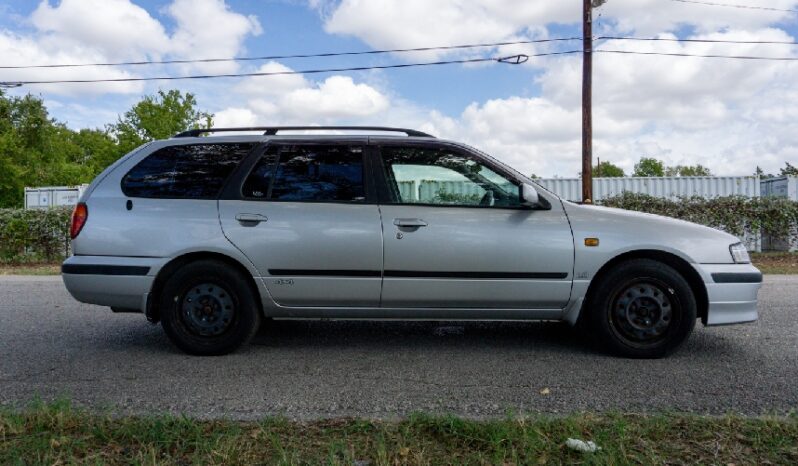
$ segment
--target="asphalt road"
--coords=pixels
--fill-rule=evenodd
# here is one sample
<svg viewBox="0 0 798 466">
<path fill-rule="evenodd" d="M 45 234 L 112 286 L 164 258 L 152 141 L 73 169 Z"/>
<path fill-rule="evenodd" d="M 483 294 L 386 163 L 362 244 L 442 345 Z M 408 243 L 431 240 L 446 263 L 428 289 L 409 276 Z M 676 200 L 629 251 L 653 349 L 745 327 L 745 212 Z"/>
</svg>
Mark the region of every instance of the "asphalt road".
<svg viewBox="0 0 798 466">
<path fill-rule="evenodd" d="M 709 413 L 739 412 L 749 414 L 782 413 L 798 407 L 798 276 L 767 276 L 760 297 L 760 321 L 754 324 L 707 329 L 700 326 L 681 351 L 664 360 L 622 360 L 596 352 L 566 325 L 556 323 L 346 322 L 277 321 L 259 333 L 253 344 L 230 356 L 210 358 L 189 357 L 175 350 L 161 330 L 136 314 L 113 314 L 105 308 L 77 303 L 69 296 L 58 277 L 0 277 L 0 404 L 18 406 L 36 397 L 47 399 L 67 396 L 79 405 L 125 413 L 181 413 L 202 417 L 254 418 L 277 414 L 300 419 L 346 416 L 390 418 L 416 411 L 457 414 L 478 418 L 522 412 L 567 413 L 578 411 L 630 410 L 635 412 L 669 410 Z"/>
</svg>

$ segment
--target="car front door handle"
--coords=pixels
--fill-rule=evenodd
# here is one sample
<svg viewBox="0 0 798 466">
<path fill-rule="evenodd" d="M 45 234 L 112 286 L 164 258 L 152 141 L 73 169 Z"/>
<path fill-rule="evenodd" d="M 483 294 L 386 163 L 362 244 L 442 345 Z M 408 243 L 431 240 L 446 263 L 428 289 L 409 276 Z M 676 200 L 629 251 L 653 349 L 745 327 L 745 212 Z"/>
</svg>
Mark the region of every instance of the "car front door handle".
<svg viewBox="0 0 798 466">
<path fill-rule="evenodd" d="M 240 213 L 235 216 L 236 220 L 244 226 L 254 226 L 260 223 L 268 220 L 267 217 L 260 214 Z"/>
<path fill-rule="evenodd" d="M 425 227 L 428 225 L 425 221 L 415 218 L 396 218 L 393 222 L 395 226 L 400 227 L 412 228 Z"/>
</svg>

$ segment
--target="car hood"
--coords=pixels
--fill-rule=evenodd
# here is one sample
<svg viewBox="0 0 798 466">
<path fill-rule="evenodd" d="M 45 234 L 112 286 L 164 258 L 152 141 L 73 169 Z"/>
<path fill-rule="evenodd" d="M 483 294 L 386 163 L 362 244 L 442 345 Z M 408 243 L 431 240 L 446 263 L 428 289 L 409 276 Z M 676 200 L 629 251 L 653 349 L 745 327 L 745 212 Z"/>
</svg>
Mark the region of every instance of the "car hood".
<svg viewBox="0 0 798 466">
<path fill-rule="evenodd" d="M 563 202 L 566 213 L 571 221 L 575 242 L 579 242 L 581 235 L 600 238 L 609 247 L 617 248 L 620 252 L 636 249 L 659 249 L 676 253 L 692 262 L 707 263 L 732 263 L 728 247 L 740 241 L 737 237 L 716 229 L 686 221 L 658 215 L 607 207 L 574 204 L 569 202 Z"/>
</svg>

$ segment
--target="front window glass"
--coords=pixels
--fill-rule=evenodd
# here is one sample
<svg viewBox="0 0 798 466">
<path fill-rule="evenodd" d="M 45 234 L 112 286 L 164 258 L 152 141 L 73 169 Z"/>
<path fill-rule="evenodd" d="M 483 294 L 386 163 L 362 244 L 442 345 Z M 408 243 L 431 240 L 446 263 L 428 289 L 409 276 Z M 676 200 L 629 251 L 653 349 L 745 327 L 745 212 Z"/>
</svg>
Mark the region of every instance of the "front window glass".
<svg viewBox="0 0 798 466">
<path fill-rule="evenodd" d="M 363 175 L 363 148 L 358 146 L 332 145 L 276 145 L 270 147 L 244 183 L 242 194 L 246 197 L 272 200 L 293 201 L 322 201 L 365 202 L 365 193 Z"/>
<path fill-rule="evenodd" d="M 497 173 L 476 159 L 466 154 L 461 154 L 445 148 L 399 147 L 388 146 L 381 149 L 389 185 L 398 203 L 409 204 L 456 205 L 493 207 L 516 207 L 520 205 L 520 188 L 518 184 Z"/>
</svg>

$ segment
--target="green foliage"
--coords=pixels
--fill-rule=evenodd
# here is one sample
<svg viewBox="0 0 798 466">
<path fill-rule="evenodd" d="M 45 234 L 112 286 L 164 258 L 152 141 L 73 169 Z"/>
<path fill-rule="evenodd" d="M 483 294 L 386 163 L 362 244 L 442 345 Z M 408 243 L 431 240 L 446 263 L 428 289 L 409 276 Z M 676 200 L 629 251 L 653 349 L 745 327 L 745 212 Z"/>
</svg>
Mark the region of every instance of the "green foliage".
<svg viewBox="0 0 798 466">
<path fill-rule="evenodd" d="M 615 165 L 608 161 L 604 161 L 599 164 L 593 167 L 593 177 L 624 177 L 625 175 L 623 169 L 616 165 Z"/>
<path fill-rule="evenodd" d="M 482 197 L 480 194 L 470 194 L 452 193 L 447 191 L 443 188 L 442 188 L 436 192 L 436 193 L 432 203 L 467 205 L 474 205 L 479 203 Z"/>
<path fill-rule="evenodd" d="M 149 141 L 168 138 L 180 132 L 188 129 L 207 128 L 212 127 L 212 114 L 196 110 L 196 100 L 193 94 L 189 93 L 183 94 L 177 90 L 164 91 L 159 89 L 158 95 L 145 97 L 119 118 L 117 123 L 108 127 L 115 136 L 125 153 Z"/>
<path fill-rule="evenodd" d="M 690 176 L 712 176 L 710 169 L 701 165 L 700 163 L 696 165 L 692 166 L 687 165 L 687 166 L 678 165 L 671 167 L 667 167 L 665 170 L 665 176 L 681 176 L 685 177 Z"/>
<path fill-rule="evenodd" d="M 60 261 L 69 254 L 69 227 L 72 208 L 68 207 L 57 207 L 59 208 L 28 210 L 18 209 L 0 209 L 0 263 L 28 263 Z"/>
<path fill-rule="evenodd" d="M 623 194 L 602 200 L 601 204 L 608 207 L 613 207 L 656 214 L 681 219 L 724 230 L 739 237 L 761 231 L 774 237 L 783 239 L 798 238 L 798 202 L 783 198 L 770 197 L 750 198 L 739 196 L 718 197 L 709 199 L 698 197 L 685 197 L 675 201 L 638 193 L 624 192 Z"/>
<path fill-rule="evenodd" d="M 785 162 L 786 166 L 780 170 L 780 175 L 783 176 L 798 176 L 798 167 L 793 166 L 793 165 L 788 162 Z"/>
<path fill-rule="evenodd" d="M 196 110 L 196 102 L 192 94 L 182 94 L 176 90 L 165 92 L 160 90 L 157 96 L 146 96 L 113 125 L 103 129 L 83 129 L 75 131 L 52 119 L 40 98 L 29 94 L 23 97 L 9 97 L 0 90 L 0 208 L 20 207 L 23 203 L 24 186 L 41 186 L 76 185 L 90 182 L 94 177 L 124 154 L 147 141 L 158 138 L 166 138 L 186 129 L 210 126 L 212 115 Z"/>
<path fill-rule="evenodd" d="M 665 169 L 662 161 L 652 158 L 643 157 L 634 167 L 633 176 L 644 177 L 660 177 L 665 176 Z"/>
</svg>

